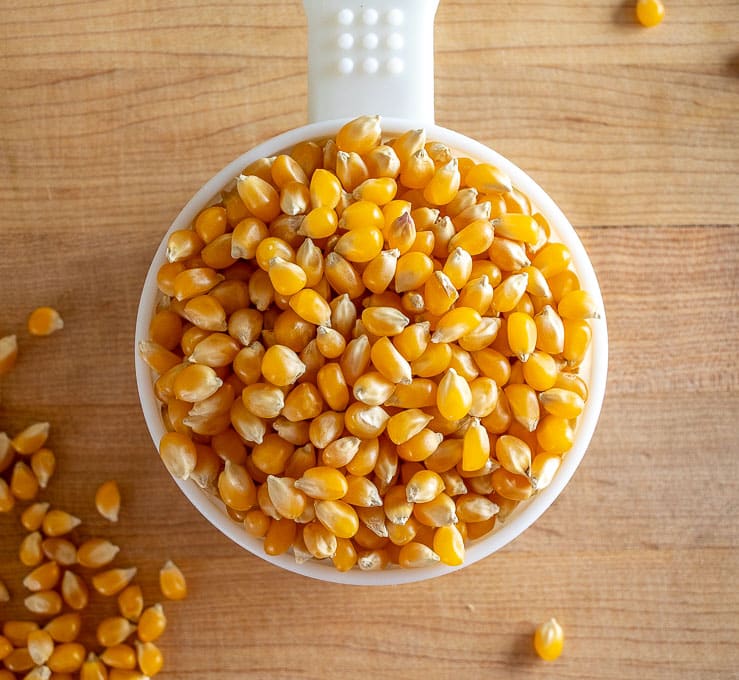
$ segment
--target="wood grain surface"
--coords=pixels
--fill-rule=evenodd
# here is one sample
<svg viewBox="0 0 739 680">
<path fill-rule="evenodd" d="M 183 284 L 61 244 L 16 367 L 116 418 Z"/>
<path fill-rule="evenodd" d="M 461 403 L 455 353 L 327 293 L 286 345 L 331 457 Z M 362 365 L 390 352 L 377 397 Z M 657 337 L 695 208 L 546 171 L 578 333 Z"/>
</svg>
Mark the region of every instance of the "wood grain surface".
<svg viewBox="0 0 739 680">
<path fill-rule="evenodd" d="M 83 537 L 103 532 L 121 544 L 120 564 L 137 564 L 147 601 L 156 601 L 158 567 L 171 557 L 186 571 L 191 593 L 186 601 L 168 605 L 169 628 L 162 640 L 167 665 L 161 677 L 190 679 L 455 678 L 739 678 L 739 473 L 739 185 L 739 4 L 734 0 L 668 0 L 664 24 L 648 31 L 634 24 L 631 0 L 441 1 L 436 23 L 436 114 L 439 123 L 487 143 L 524 168 L 553 196 L 579 231 L 599 275 L 608 315 L 611 359 L 608 389 L 600 423 L 588 454 L 567 490 L 535 525 L 501 553 L 436 581 L 392 588 L 340 587 L 285 573 L 246 553 L 215 531 L 185 500 L 158 461 L 141 416 L 133 373 L 133 329 L 140 288 L 153 251 L 179 209 L 206 179 L 253 144 L 306 121 L 306 26 L 300 3 L 292 1 L 1 0 L 0 22 L 0 334 L 19 333 L 20 357 L 15 370 L 0 382 L 0 430 L 14 432 L 33 420 L 49 419 L 60 469 L 45 497 L 87 519 Z M 0 604 L 0 620 L 22 615 L 22 568 L 15 555 L 22 532 L 14 516 L 0 516 L 0 575 L 15 596 L 11 605 Z M 537 660 L 530 649 L 533 627 L 554 614 L 568 636 L 562 658 L 552 665 Z M 121 522 L 111 527 L 95 517 L 91 500 L 97 483 L 115 477 L 125 496 Z M 24 330 L 27 313 L 42 303 L 58 307 L 67 323 L 63 333 L 32 340 Z M 112 611 L 111 602 L 93 601 L 94 614 Z"/>
</svg>

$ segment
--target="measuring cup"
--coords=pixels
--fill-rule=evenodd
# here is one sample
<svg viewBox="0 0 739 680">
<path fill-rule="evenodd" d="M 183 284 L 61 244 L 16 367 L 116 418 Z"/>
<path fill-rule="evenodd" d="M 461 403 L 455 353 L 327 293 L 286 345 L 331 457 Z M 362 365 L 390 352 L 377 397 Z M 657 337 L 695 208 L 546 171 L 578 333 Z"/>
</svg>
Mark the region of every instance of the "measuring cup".
<svg viewBox="0 0 739 680">
<path fill-rule="evenodd" d="M 514 186 L 525 194 L 551 225 L 552 237 L 568 246 L 583 288 L 589 291 L 602 311 L 603 304 L 597 278 L 583 246 L 569 221 L 549 196 L 516 165 L 483 144 L 434 123 L 433 92 L 433 26 L 438 0 L 303 0 L 308 20 L 309 124 L 278 135 L 242 154 L 202 186 L 177 216 L 158 247 L 143 286 L 136 323 L 135 346 L 145 339 L 160 295 L 155 276 L 164 262 L 168 235 L 173 231 L 188 228 L 203 209 L 219 200 L 220 191 L 232 185 L 243 168 L 259 158 L 286 153 L 299 141 L 332 137 L 347 120 L 363 114 L 381 114 L 383 135 L 390 137 L 410 129 L 425 127 L 428 139 L 443 142 L 456 154 L 494 165 L 508 174 Z M 469 543 L 464 564 L 458 567 L 440 565 L 415 569 L 390 568 L 380 571 L 337 571 L 328 560 L 310 560 L 298 565 L 290 552 L 275 557 L 264 553 L 262 542 L 248 534 L 241 525 L 230 518 L 221 500 L 204 492 L 192 481 L 174 480 L 184 494 L 209 522 L 232 540 L 255 555 L 286 570 L 330 582 L 366 585 L 390 585 L 429 579 L 466 567 L 493 553 L 520 535 L 551 505 L 571 479 L 589 445 L 597 423 L 605 391 L 608 352 L 605 316 L 594 323 L 591 349 L 579 372 L 589 385 L 589 398 L 577 424 L 574 445 L 566 455 L 552 483 L 532 498 L 519 504 L 508 518 L 487 535 Z M 153 374 L 136 349 L 135 364 L 138 389 L 145 420 L 156 447 L 166 430 L 153 386 Z"/>
</svg>

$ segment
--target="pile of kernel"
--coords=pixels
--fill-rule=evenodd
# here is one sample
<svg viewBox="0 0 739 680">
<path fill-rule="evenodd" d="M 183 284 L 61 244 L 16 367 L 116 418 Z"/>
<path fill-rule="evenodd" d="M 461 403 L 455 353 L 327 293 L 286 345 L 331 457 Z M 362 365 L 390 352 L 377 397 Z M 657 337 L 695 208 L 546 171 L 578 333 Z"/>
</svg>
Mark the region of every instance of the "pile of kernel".
<svg viewBox="0 0 739 680">
<path fill-rule="evenodd" d="M 191 228 L 172 232 L 157 280 L 162 295 L 140 354 L 156 374 L 154 387 L 168 432 L 160 439 L 160 457 L 172 474 L 219 495 L 230 514 L 274 556 L 292 549 L 296 561 L 331 559 L 338 570 L 462 564 L 466 542 L 486 534 L 518 504 L 550 484 L 572 442 L 589 390 L 577 371 L 588 352 L 595 301 L 581 287 L 566 246 L 550 239 L 549 224 L 500 168 L 454 155 L 445 144 L 427 140 L 424 130 L 413 130 L 384 141 L 378 116 L 364 116 L 347 123 L 333 139 L 301 142 L 288 153 L 254 161 L 221 198 L 198 215 Z"/>
<path fill-rule="evenodd" d="M 142 590 L 134 581 L 137 567 L 111 567 L 121 548 L 101 536 L 77 541 L 81 519 L 38 498 L 47 488 L 56 469 L 56 456 L 47 445 L 50 423 L 37 421 L 12 437 L 0 431 L 0 513 L 17 512 L 21 526 L 27 532 L 19 547 L 18 559 L 29 570 L 21 583 L 25 590 L 24 605 L 32 619 L 0 621 L 0 680 L 60 680 L 78 677 L 82 680 L 144 680 L 157 674 L 163 668 L 163 656 L 155 642 L 165 631 L 166 619 L 162 605 L 158 603 L 145 608 Z M 100 621 L 96 629 L 97 651 L 89 650 L 77 640 L 87 620 L 82 617 L 91 597 L 91 588 L 101 596 L 117 598 L 119 614 Z M 118 484 L 112 480 L 100 485 L 95 494 L 95 507 L 102 517 L 111 522 L 118 522 L 121 500 Z M 31 335 L 43 337 L 63 328 L 61 316 L 53 308 L 43 307 L 32 312 L 27 323 Z M 183 599 L 186 594 L 186 581 L 178 567 L 169 561 L 160 571 L 160 589 L 167 599 Z M 16 362 L 18 351 L 17 336 L 11 335 L 0 339 L 0 376 L 9 372 Z M 10 602 L 11 594 L 4 581 L 0 580 L 0 604 Z M 132 645 L 128 639 L 135 635 L 137 640 Z"/>
</svg>

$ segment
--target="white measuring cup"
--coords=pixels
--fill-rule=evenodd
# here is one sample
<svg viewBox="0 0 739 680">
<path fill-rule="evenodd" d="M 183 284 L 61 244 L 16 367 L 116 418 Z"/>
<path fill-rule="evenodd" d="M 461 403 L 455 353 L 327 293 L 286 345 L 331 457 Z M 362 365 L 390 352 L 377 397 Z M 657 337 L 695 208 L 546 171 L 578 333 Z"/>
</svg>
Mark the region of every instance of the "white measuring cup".
<svg viewBox="0 0 739 680">
<path fill-rule="evenodd" d="M 595 272 L 583 246 L 571 224 L 554 202 L 530 177 L 510 161 L 483 144 L 434 123 L 433 94 L 433 26 L 438 0 L 304 0 L 308 23 L 309 124 L 278 135 L 242 154 L 202 186 L 177 216 L 159 245 L 145 280 L 139 304 L 135 335 L 135 368 L 140 399 L 147 426 L 156 447 L 166 430 L 153 386 L 153 374 L 138 352 L 139 343 L 148 338 L 148 329 L 161 295 L 156 282 L 157 271 L 165 261 L 166 240 L 172 231 L 189 228 L 196 216 L 207 206 L 218 201 L 222 190 L 232 185 L 243 168 L 259 158 L 286 153 L 299 141 L 332 137 L 348 119 L 365 114 L 381 113 L 383 134 L 389 138 L 410 129 L 425 127 L 428 139 L 443 142 L 456 154 L 494 165 L 508 174 L 514 186 L 525 194 L 551 225 L 552 237 L 568 246 L 583 288 L 589 291 L 602 311 L 603 303 Z M 456 567 L 441 565 L 416 569 L 391 568 L 380 571 L 337 571 L 328 560 L 297 563 L 290 552 L 275 557 L 265 554 L 262 541 L 251 536 L 227 514 L 224 504 L 215 496 L 207 494 L 192 481 L 174 480 L 184 494 L 209 522 L 243 548 L 266 561 L 289 571 L 330 582 L 365 585 L 391 585 L 433 578 L 468 566 L 504 547 L 538 519 L 568 484 L 588 448 L 601 410 L 606 384 L 608 351 L 605 315 L 593 324 L 593 335 L 589 355 L 579 371 L 589 385 L 589 398 L 577 424 L 573 448 L 565 455 L 552 483 L 530 499 L 520 503 L 506 520 L 497 524 L 492 532 L 468 544 L 464 565 Z"/>
</svg>

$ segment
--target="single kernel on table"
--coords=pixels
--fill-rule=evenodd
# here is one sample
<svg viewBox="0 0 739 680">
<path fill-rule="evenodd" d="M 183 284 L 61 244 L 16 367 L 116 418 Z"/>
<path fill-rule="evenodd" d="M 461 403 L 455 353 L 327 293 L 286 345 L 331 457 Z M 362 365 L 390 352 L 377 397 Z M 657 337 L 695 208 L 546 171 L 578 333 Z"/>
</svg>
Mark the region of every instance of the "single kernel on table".
<svg viewBox="0 0 739 680">
<path fill-rule="evenodd" d="M 173 600 L 183 600 L 187 595 L 187 584 L 183 573 L 175 563 L 170 560 L 165 563 L 160 571 L 159 580 L 161 593 L 168 599 Z"/>
<path fill-rule="evenodd" d="M 50 307 L 39 307 L 32 312 L 29 317 L 27 323 L 28 329 L 30 334 L 36 336 L 47 336 L 63 328 L 64 323 L 58 311 Z"/>
<path fill-rule="evenodd" d="M 561 654 L 563 649 L 564 637 L 562 628 L 555 618 L 551 619 L 539 625 L 536 629 L 533 642 L 536 653 L 543 659 L 547 661 L 552 661 L 557 659 Z"/>
<path fill-rule="evenodd" d="M 4 375 L 10 372 L 14 366 L 17 359 L 18 349 L 17 339 L 16 335 L 10 335 L 0 338 L 0 376 Z"/>
<path fill-rule="evenodd" d="M 118 522 L 121 500 L 120 491 L 117 484 L 114 480 L 109 480 L 100 485 L 97 490 L 95 496 L 95 505 L 99 514 L 106 519 L 112 522 Z"/>
<path fill-rule="evenodd" d="M 665 9 L 661 0 L 637 0 L 636 7 L 636 15 L 639 22 L 646 27 L 652 27 L 661 23 L 665 15 Z"/>
</svg>

